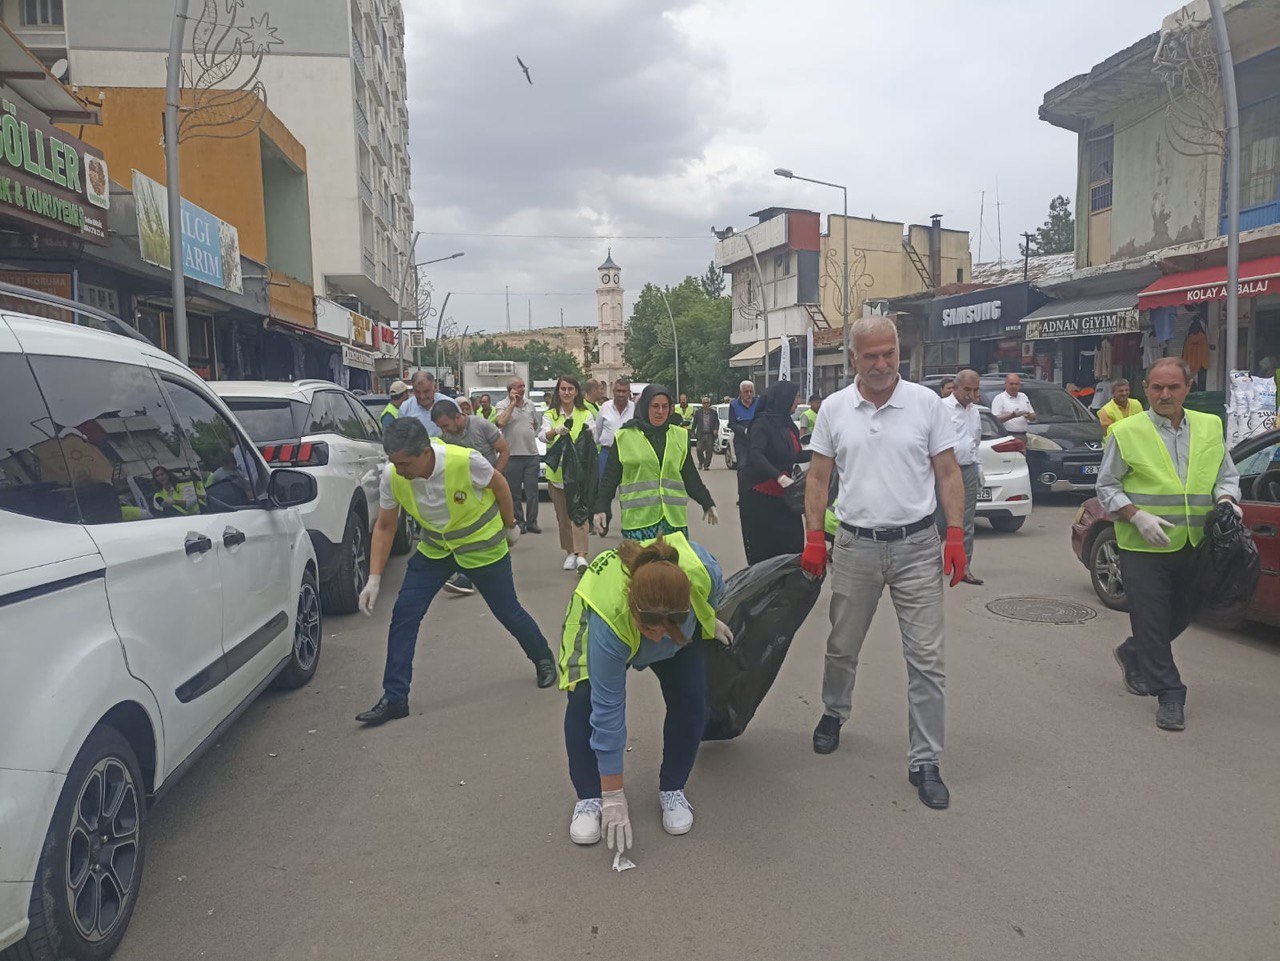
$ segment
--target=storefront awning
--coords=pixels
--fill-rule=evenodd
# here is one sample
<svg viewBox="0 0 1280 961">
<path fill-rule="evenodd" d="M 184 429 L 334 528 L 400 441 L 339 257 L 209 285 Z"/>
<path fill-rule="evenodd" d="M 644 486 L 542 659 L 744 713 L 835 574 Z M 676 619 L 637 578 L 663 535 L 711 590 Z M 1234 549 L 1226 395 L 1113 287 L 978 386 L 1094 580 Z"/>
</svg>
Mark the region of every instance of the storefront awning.
<svg viewBox="0 0 1280 961">
<path fill-rule="evenodd" d="M 311 327 L 306 327 L 277 318 L 268 318 L 263 322 L 266 329 L 307 337 L 311 337 L 331 345 L 341 346 L 343 342 L 340 338 Z"/>
<path fill-rule="evenodd" d="M 1025 340 L 1036 340 L 1083 336 L 1107 336 L 1119 333 L 1138 332 L 1137 290 L 1127 290 L 1052 301 L 1031 312 L 1023 320 Z"/>
<path fill-rule="evenodd" d="M 729 367 L 749 367 L 762 363 L 765 355 L 765 341 L 757 341 L 731 357 L 729 361 Z M 780 339 L 771 337 L 768 342 L 768 352 L 771 353 L 780 348 Z"/>
<path fill-rule="evenodd" d="M 1227 269 L 1225 265 L 1167 275 L 1141 291 L 1138 306 L 1142 309 L 1177 306 L 1191 306 L 1203 303 L 1226 300 L 1227 294 Z M 1269 257 L 1241 263 L 1239 267 L 1239 297 L 1250 298 L 1280 292 L 1280 257 Z"/>
</svg>

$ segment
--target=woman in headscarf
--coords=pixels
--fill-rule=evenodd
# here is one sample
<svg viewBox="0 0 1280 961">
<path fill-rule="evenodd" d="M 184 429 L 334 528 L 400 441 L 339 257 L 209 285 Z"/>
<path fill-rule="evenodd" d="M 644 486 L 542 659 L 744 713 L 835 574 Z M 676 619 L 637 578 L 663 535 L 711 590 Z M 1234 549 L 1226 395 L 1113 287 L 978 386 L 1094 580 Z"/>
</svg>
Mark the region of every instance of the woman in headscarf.
<svg viewBox="0 0 1280 961">
<path fill-rule="evenodd" d="M 799 399 L 799 386 L 791 381 L 780 381 L 768 390 L 748 431 L 746 463 L 741 466 L 742 488 L 739 505 L 744 544 L 748 564 L 754 564 L 777 555 L 802 552 L 805 545 L 804 518 L 789 508 L 784 499 L 784 489 L 794 483 L 792 476 L 795 466 L 801 459 L 800 432 L 791 418 Z"/>
<path fill-rule="evenodd" d="M 598 489 L 593 520 L 596 531 L 603 536 L 608 527 L 611 502 L 616 492 L 620 499 L 622 537 L 647 541 L 662 534 L 688 532 L 686 499 L 691 498 L 704 509 L 703 521 L 713 525 L 719 521 L 714 502 L 698 472 L 694 460 L 689 456 L 688 430 L 668 422 L 674 407 L 671 392 L 661 384 L 650 384 L 643 391 L 635 407 L 635 417 L 616 432 Z"/>
</svg>

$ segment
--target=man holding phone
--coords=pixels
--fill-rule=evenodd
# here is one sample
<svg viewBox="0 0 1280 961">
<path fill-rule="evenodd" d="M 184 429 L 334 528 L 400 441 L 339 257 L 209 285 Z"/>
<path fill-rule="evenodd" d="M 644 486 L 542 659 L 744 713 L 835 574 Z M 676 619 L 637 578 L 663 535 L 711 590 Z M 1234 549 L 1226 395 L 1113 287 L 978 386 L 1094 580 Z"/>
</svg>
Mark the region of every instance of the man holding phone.
<svg viewBox="0 0 1280 961">
<path fill-rule="evenodd" d="M 524 381 L 518 377 L 509 382 L 507 397 L 497 404 L 495 424 L 501 431 L 509 452 L 509 458 L 503 472 L 512 494 L 516 522 L 522 532 L 538 534 L 541 530 L 537 523 L 539 504 L 539 457 L 536 435 L 542 420 L 534 404 L 528 398 Z"/>
</svg>

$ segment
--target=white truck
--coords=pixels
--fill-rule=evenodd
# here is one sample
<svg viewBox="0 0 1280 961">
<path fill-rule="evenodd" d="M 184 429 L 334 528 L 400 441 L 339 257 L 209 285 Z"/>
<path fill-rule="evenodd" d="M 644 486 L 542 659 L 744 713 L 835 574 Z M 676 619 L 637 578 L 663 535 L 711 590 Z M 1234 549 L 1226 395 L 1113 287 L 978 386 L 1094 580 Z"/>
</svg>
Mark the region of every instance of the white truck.
<svg viewBox="0 0 1280 961">
<path fill-rule="evenodd" d="M 529 363 L 525 362 L 502 360 L 482 360 L 464 363 L 462 375 L 462 391 L 475 405 L 482 394 L 488 393 L 494 406 L 506 396 L 509 382 L 519 376 L 531 390 Z"/>
</svg>

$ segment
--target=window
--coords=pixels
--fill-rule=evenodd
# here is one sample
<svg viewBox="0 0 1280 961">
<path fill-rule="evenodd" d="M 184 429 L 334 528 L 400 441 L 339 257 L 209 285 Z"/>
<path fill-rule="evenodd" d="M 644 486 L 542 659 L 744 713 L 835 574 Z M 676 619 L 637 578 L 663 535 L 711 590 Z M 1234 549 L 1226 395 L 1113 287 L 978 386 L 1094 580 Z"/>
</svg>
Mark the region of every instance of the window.
<svg viewBox="0 0 1280 961">
<path fill-rule="evenodd" d="M 248 433 L 253 442 L 260 445 L 282 441 L 297 440 L 302 433 L 302 428 L 308 417 L 307 406 L 301 402 L 279 399 L 234 397 L 223 399 L 240 424 Z"/>
<path fill-rule="evenodd" d="M 981 439 L 986 440 L 998 438 L 1006 435 L 1007 431 L 1003 428 L 992 414 L 985 412 L 980 412 L 981 426 Z"/>
<path fill-rule="evenodd" d="M 341 402 L 341 396 L 331 391 L 322 391 L 313 396 L 307 423 L 304 434 L 334 433 L 340 433 L 339 424 L 340 418 L 347 416 L 345 409 L 338 406 L 334 403 L 335 399 Z"/>
<path fill-rule="evenodd" d="M 378 423 L 364 405 L 357 399 L 349 396 L 345 398 L 355 411 L 355 421 L 360 432 L 356 435 L 361 439 L 366 439 L 381 443 L 382 432 Z"/>
<path fill-rule="evenodd" d="M 1112 204 L 1113 142 L 1113 132 L 1111 126 L 1105 126 L 1090 134 L 1085 144 L 1085 159 L 1090 195 L 1090 212 L 1094 213 L 1110 208 Z"/>
<path fill-rule="evenodd" d="M 80 518 L 72 488 L 70 472 L 52 422 L 25 357 L 19 354 L 0 354 L 0 409 L 5 413 L 0 419 L 0 510 L 8 511 L 49 520 L 78 523 Z"/>
<path fill-rule="evenodd" d="M 1242 499 L 1267 501 L 1275 498 L 1270 489 L 1280 489 L 1280 482 L 1273 473 L 1272 483 L 1262 485 L 1266 490 L 1258 490 L 1258 478 L 1268 471 L 1280 471 L 1280 444 L 1271 443 L 1249 453 L 1243 453 L 1235 458 L 1240 477 Z"/>
<path fill-rule="evenodd" d="M 29 359 L 46 398 L 54 432 L 60 440 L 84 523 L 99 524 L 196 514 L 204 511 L 204 486 L 152 371 L 147 367 L 80 358 L 41 356 Z"/>
<path fill-rule="evenodd" d="M 261 476 L 256 456 L 245 445 L 232 425 L 209 401 L 189 385 L 166 378 L 163 382 L 165 391 L 178 417 L 178 422 L 193 453 L 205 494 L 206 511 L 211 513 L 256 506 L 265 493 L 265 478 Z"/>
<path fill-rule="evenodd" d="M 329 391 L 324 393 L 327 403 L 333 408 L 337 423 L 337 432 L 344 437 L 357 440 L 368 440 L 364 425 L 358 416 L 354 406 L 345 395 L 335 391 Z"/>
<path fill-rule="evenodd" d="M 64 22 L 63 17 L 63 0 L 21 0 L 22 26 L 62 26 Z"/>
</svg>

